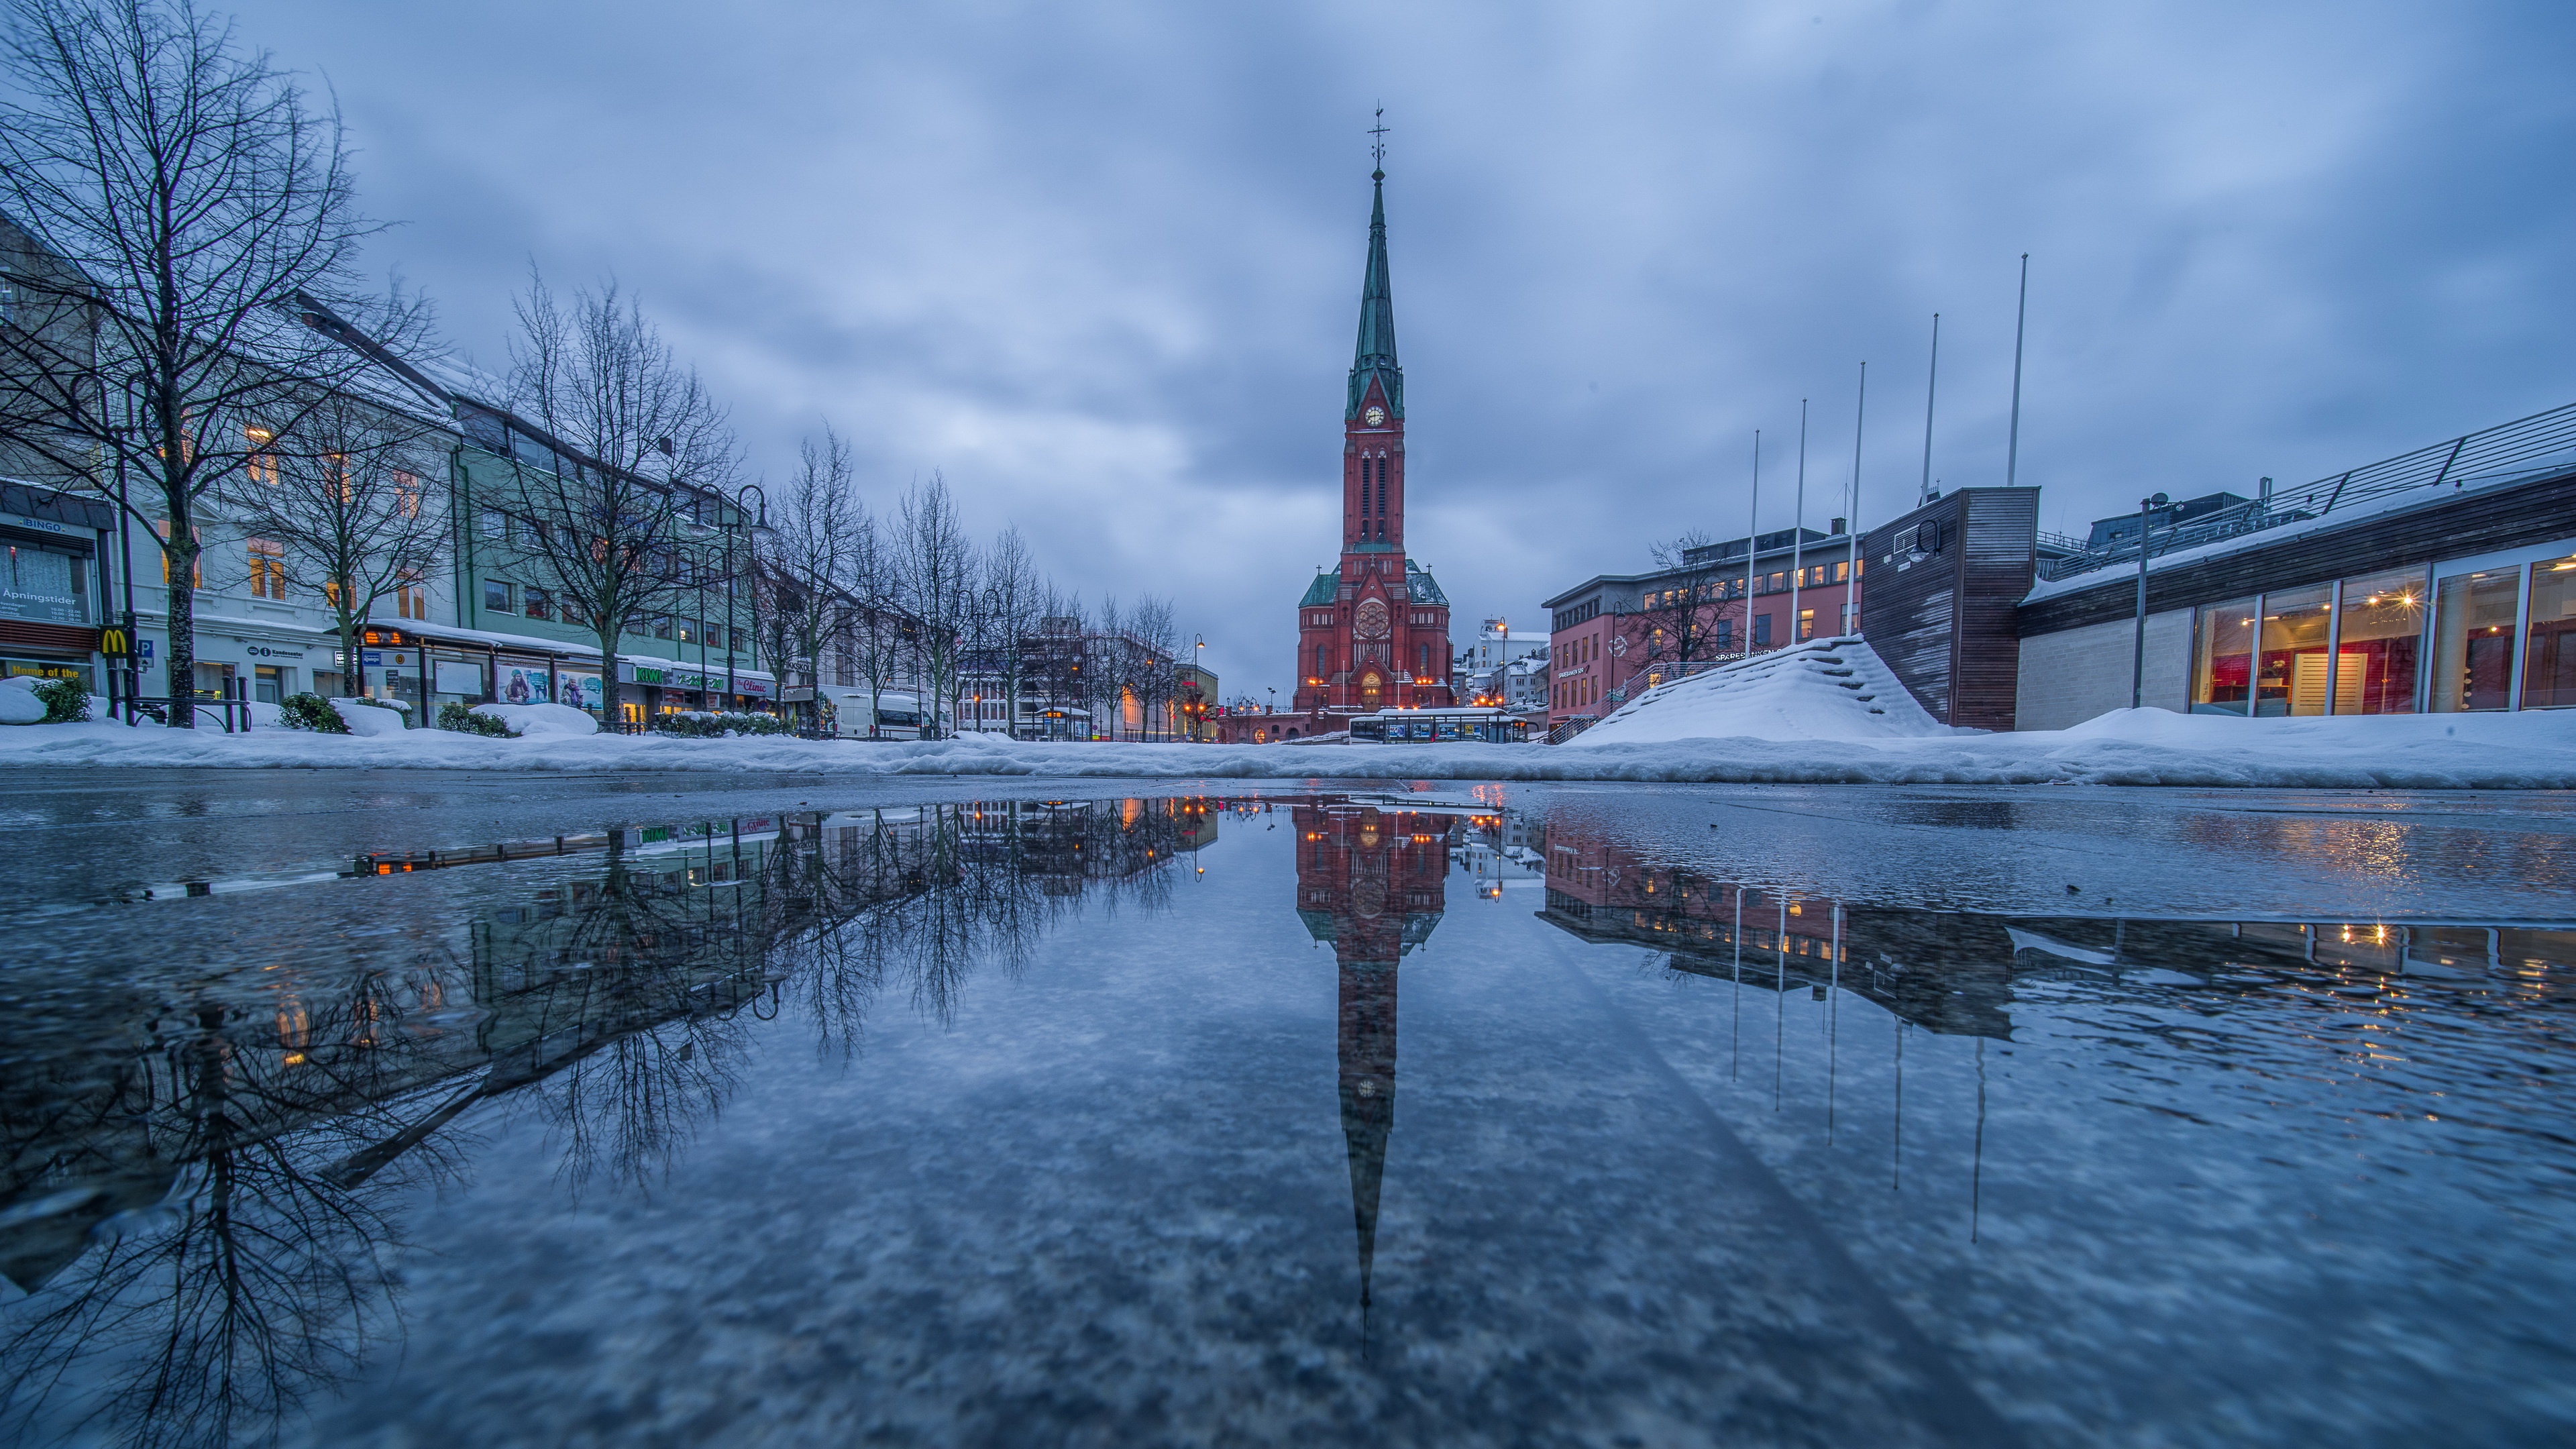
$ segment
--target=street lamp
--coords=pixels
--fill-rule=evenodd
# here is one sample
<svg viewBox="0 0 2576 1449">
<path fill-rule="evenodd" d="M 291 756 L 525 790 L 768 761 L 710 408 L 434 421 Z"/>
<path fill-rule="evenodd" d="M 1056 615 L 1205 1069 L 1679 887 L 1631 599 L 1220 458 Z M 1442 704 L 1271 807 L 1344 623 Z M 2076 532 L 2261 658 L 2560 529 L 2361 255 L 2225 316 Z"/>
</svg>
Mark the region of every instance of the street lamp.
<svg viewBox="0 0 2576 1449">
<path fill-rule="evenodd" d="M 2160 492 L 2142 500 L 2140 518 L 2140 552 L 2135 605 L 2135 635 L 2133 653 L 2133 674 L 2132 709 L 2141 708 L 2143 685 L 2143 653 L 2147 598 L 2148 566 L 2148 537 L 2152 520 L 2152 510 L 2168 504 L 2168 496 Z"/>
<path fill-rule="evenodd" d="M 719 524 L 726 536 L 725 566 L 727 615 L 727 694 L 730 699 L 736 694 L 735 645 L 736 634 L 734 585 L 735 571 L 732 559 L 732 535 L 736 528 L 766 528 L 765 494 L 757 484 L 743 484 L 732 496 L 733 512 Z M 760 500 L 755 523 L 745 524 L 741 517 L 748 510 L 741 501 L 743 494 L 752 494 Z M 758 626 L 757 609 L 757 589 L 753 593 L 753 630 L 756 643 Z M 749 545 L 746 539 L 747 561 Z"/>
</svg>

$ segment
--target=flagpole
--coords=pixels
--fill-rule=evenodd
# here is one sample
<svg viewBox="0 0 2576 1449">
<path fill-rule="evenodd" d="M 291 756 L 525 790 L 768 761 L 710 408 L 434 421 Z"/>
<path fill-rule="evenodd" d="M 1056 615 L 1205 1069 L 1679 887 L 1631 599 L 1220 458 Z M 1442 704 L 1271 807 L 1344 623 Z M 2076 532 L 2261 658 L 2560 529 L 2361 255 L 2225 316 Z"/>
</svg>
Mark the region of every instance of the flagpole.
<svg viewBox="0 0 2576 1449">
<path fill-rule="evenodd" d="M 1808 400 L 1802 398 L 1797 477 L 1792 531 L 1793 549 L 1792 595 L 1789 613 L 1790 644 L 1801 643 L 1799 603 L 1803 579 L 1803 497 L 1808 415 Z"/>
<path fill-rule="evenodd" d="M 1934 405 L 1937 385 L 1938 329 L 1940 314 L 1934 313 L 1932 321 L 1930 364 L 1927 380 L 1926 418 L 1922 477 L 1918 493 L 1918 508 L 1928 501 L 1931 490 L 1931 462 L 1933 435 Z"/>
<path fill-rule="evenodd" d="M 1844 633 L 1856 635 L 1859 631 L 1859 613 L 1860 569 L 1857 548 L 1860 531 L 1859 510 L 1862 433 L 1865 420 L 1866 360 L 1859 364 L 1859 392 L 1856 407 L 1854 464 L 1850 488 L 1848 557 Z"/>
<path fill-rule="evenodd" d="M 2007 487 L 2015 486 L 2017 471 L 2018 423 L 2021 407 L 2021 392 L 2027 295 L 2028 253 L 2021 256 L 2020 294 L 2017 309 L 2016 341 L 2008 451 Z"/>
</svg>

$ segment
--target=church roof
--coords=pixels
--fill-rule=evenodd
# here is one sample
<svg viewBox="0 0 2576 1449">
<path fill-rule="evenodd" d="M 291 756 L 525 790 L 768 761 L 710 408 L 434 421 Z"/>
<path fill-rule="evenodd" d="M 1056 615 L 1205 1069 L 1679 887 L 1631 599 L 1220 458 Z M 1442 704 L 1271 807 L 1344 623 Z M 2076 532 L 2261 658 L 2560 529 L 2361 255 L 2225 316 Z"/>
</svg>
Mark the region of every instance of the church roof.
<svg viewBox="0 0 2576 1449">
<path fill-rule="evenodd" d="M 1340 571 L 1336 569 L 1327 573 L 1318 573 L 1298 607 L 1317 607 L 1332 604 L 1337 596 L 1340 582 Z"/>
<path fill-rule="evenodd" d="M 1350 374 L 1345 421 L 1357 419 L 1371 379 L 1378 380 L 1394 418 L 1404 417 L 1401 371 L 1397 361 L 1388 266 L 1383 188 L 1384 172 L 1373 173 L 1374 199 L 1354 364 Z"/>
<path fill-rule="evenodd" d="M 1431 575 L 1408 558 L 1406 562 L 1407 590 L 1409 598 L 1415 602 L 1446 607 L 1449 602 Z"/>
</svg>

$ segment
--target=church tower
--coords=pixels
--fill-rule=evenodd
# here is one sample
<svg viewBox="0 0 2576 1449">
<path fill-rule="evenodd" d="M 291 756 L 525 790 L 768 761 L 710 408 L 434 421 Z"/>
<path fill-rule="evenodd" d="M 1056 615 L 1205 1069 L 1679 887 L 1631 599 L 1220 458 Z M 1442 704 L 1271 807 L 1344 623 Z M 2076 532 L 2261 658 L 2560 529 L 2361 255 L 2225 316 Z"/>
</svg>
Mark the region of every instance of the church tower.
<svg viewBox="0 0 2576 1449">
<path fill-rule="evenodd" d="M 1329 573 L 1319 573 L 1300 604 L 1296 709 L 1320 715 L 1369 713 L 1383 708 L 1451 705 L 1448 603 L 1434 580 L 1405 555 L 1407 469 L 1403 388 L 1394 335 L 1382 170 L 1373 172 L 1374 195 L 1357 339 L 1345 400 L 1340 565 Z"/>
</svg>

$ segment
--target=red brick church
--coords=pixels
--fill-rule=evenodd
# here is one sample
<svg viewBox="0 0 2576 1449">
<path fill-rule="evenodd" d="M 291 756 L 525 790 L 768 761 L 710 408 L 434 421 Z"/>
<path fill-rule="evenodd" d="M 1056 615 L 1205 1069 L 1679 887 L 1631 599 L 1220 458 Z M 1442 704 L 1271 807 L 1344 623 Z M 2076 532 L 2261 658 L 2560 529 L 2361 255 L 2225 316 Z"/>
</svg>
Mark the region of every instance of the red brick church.
<svg viewBox="0 0 2576 1449">
<path fill-rule="evenodd" d="M 1433 579 L 1405 555 L 1406 452 L 1402 378 L 1396 355 L 1388 265 L 1382 170 L 1378 170 L 1356 350 L 1346 395 L 1342 533 L 1339 568 L 1317 576 L 1299 605 L 1299 650 L 1293 708 L 1311 715 L 1315 730 L 1342 729 L 1349 715 L 1391 707 L 1451 705 L 1448 602 Z"/>
</svg>

